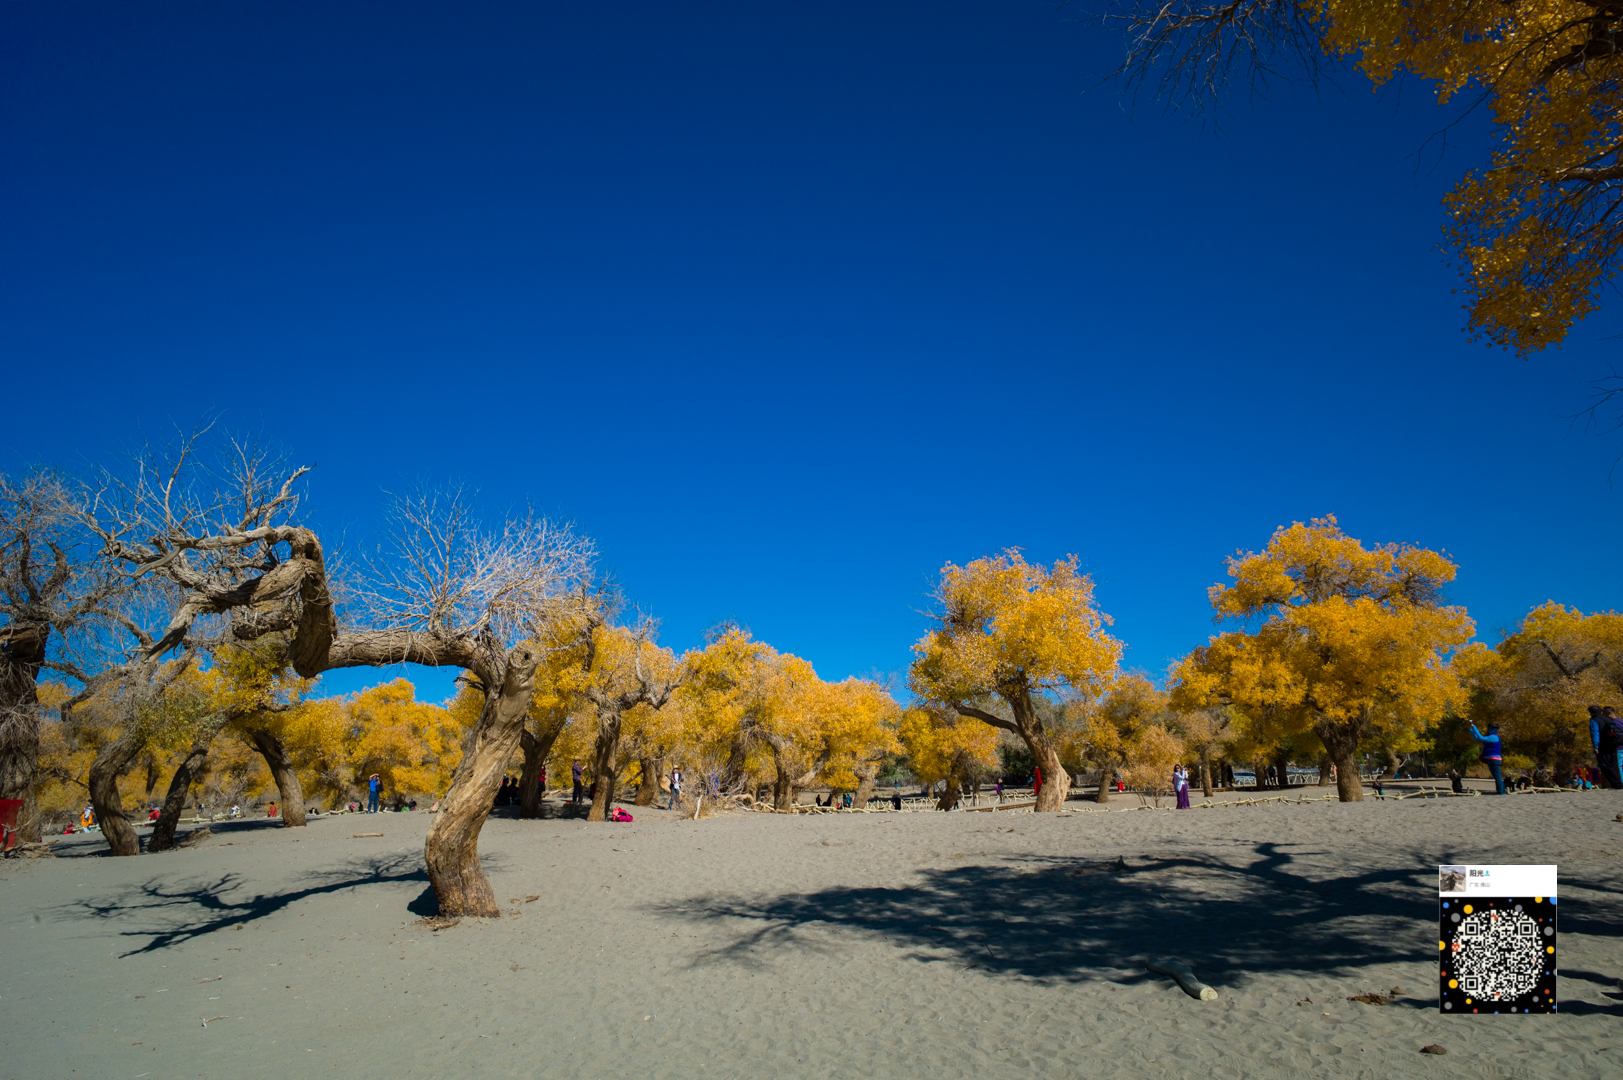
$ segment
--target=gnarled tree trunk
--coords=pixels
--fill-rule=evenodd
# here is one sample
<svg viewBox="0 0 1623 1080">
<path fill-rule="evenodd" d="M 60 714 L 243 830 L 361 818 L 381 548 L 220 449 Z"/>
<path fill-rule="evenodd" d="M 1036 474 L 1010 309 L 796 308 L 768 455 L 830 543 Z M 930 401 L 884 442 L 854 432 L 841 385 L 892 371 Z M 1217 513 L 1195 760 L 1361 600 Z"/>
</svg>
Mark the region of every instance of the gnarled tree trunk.
<svg viewBox="0 0 1623 1080">
<path fill-rule="evenodd" d="M 613 800 L 618 768 L 618 753 L 622 714 L 618 708 L 599 709 L 599 730 L 594 752 L 594 780 L 595 790 L 587 820 L 594 822 L 606 821 Z"/>
<path fill-rule="evenodd" d="M 139 838 L 122 807 L 117 785 L 119 780 L 129 769 L 144 748 L 146 740 L 145 734 L 132 720 L 118 738 L 103 748 L 91 765 L 88 778 L 91 803 L 100 829 L 114 856 L 134 856 L 140 853 Z"/>
<path fill-rule="evenodd" d="M 37 676 L 45 658 L 50 626 L 11 626 L 0 628 L 0 799 L 17 799 L 23 802 L 17 821 L 19 841 L 38 841 L 42 838 L 35 788 L 40 736 L 37 695 Z"/>
<path fill-rule="evenodd" d="M 1340 802 L 1352 802 L 1363 801 L 1363 787 L 1356 760 L 1356 753 L 1360 737 L 1359 726 L 1339 723 L 1329 720 L 1321 720 L 1315 726 L 1314 731 L 1326 748 L 1328 756 L 1336 766 L 1338 795 Z"/>
<path fill-rule="evenodd" d="M 256 728 L 246 732 L 254 746 L 264 758 L 276 782 L 281 800 L 283 827 L 302 827 L 306 825 L 306 816 L 302 786 L 282 738 L 269 730 Z"/>
<path fill-rule="evenodd" d="M 540 787 L 540 774 L 567 719 L 559 721 L 542 731 L 539 736 L 531 734 L 527 729 L 522 732 L 521 741 L 524 757 L 520 781 L 520 819 L 535 819 L 540 817 L 543 792 Z"/>
<path fill-rule="evenodd" d="M 635 805 L 645 807 L 655 805 L 661 789 L 661 780 L 664 762 L 662 758 L 643 757 L 639 761 L 641 777 Z"/>
<path fill-rule="evenodd" d="M 541 657 L 537 649 L 526 642 L 507 652 L 504 675 L 498 686 L 488 679 L 481 680 L 487 688 L 485 703 L 468 752 L 463 756 L 425 842 L 425 860 L 441 916 L 454 916 L 500 917 L 500 908 L 478 858 L 478 836 L 491 809 L 507 764 L 518 744 L 534 691 L 535 671 Z"/>
<path fill-rule="evenodd" d="M 207 736 L 196 739 L 184 759 L 179 763 L 173 776 L 157 821 L 149 838 L 147 848 L 148 853 L 170 850 L 175 846 L 174 835 L 191 786 L 203 769 L 214 733 L 210 731 Z"/>
<path fill-rule="evenodd" d="M 853 798 L 853 808 L 864 809 L 873 797 L 878 773 L 883 764 L 883 758 L 859 762 L 854 770 L 858 783 Z"/>
</svg>

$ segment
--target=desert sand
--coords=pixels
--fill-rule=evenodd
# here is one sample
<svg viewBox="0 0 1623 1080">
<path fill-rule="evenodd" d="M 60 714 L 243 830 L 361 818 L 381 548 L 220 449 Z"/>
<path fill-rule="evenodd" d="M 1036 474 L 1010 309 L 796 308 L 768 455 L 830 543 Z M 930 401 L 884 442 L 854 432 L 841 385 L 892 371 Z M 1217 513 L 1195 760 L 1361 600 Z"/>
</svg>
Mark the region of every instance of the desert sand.
<svg viewBox="0 0 1623 1080">
<path fill-rule="evenodd" d="M 693 822 L 642 809 L 633 825 L 492 818 L 481 839 L 489 875 L 512 917 L 436 930 L 420 850 L 428 813 L 322 816 L 300 831 L 257 820 L 219 826 L 195 846 L 163 855 L 109 859 L 96 835 L 64 839 L 61 858 L 0 863 L 0 1076 L 11 1077 L 757 1077 L 802 1076 L 1441 1077 L 1623 1076 L 1623 792 L 1315 804 L 1162 811 L 1065 813 L 735 814 Z M 1561 897 L 1559 1016 L 1441 1016 L 1436 1012 L 1437 864 L 1558 862 Z M 1220 995 L 1200 1003 L 1142 966 L 1150 958 L 1180 959 Z M 1397 987 L 1397 1001 L 1378 1007 L 1347 998 Z"/>
</svg>

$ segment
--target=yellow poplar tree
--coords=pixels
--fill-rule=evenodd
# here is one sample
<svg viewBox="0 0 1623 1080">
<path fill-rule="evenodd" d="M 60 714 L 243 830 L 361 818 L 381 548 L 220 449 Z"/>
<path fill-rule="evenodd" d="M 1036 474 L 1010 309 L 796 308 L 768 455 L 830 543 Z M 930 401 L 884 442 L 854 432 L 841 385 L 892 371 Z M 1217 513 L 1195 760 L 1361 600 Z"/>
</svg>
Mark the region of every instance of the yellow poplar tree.
<svg viewBox="0 0 1623 1080">
<path fill-rule="evenodd" d="M 1333 516 L 1276 530 L 1265 551 L 1230 557 L 1227 568 L 1233 584 L 1211 586 L 1209 598 L 1220 619 L 1245 620 L 1255 628 L 1221 634 L 1186 657 L 1174 670 L 1173 706 L 1182 710 L 1221 704 L 1247 710 L 1271 710 L 1284 732 L 1309 731 L 1321 741 L 1337 767 L 1341 801 L 1363 800 L 1356 755 L 1362 739 L 1425 728 L 1464 703 L 1465 693 L 1448 659 L 1470 639 L 1474 627 L 1463 608 L 1442 604 L 1439 590 L 1455 577 L 1456 565 L 1435 551 L 1392 543 L 1368 548 L 1343 532 Z"/>
<path fill-rule="evenodd" d="M 1119 665 L 1122 645 L 1103 630 L 1110 620 L 1095 605 L 1091 578 L 1078 573 L 1075 555 L 1046 567 L 1027 563 L 1015 548 L 961 567 L 947 563 L 936 591 L 936 626 L 915 645 L 909 683 L 917 697 L 1021 737 L 1046 779 L 1035 809 L 1045 812 L 1061 809 L 1071 781 L 1034 705 L 1034 695 L 1055 692 L 1066 695 L 1095 695 L 1112 680 Z M 1011 713 L 1007 718 L 990 711 L 1000 704 Z"/>
<path fill-rule="evenodd" d="M 945 780 L 946 786 L 937 803 L 937 810 L 952 810 L 961 799 L 965 775 L 975 768 L 994 769 L 998 763 L 998 730 L 979 721 L 940 709 L 912 708 L 902 714 L 897 733 L 908 755 L 911 771 L 921 783 L 929 785 Z"/>
</svg>

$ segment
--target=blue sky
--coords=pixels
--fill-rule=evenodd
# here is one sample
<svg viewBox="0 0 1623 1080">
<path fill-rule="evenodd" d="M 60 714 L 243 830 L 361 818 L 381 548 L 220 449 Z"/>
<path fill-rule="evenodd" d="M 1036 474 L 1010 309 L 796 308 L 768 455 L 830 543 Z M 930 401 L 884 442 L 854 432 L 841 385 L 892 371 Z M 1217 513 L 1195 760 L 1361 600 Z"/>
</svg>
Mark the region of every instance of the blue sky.
<svg viewBox="0 0 1623 1080">
<path fill-rule="evenodd" d="M 813 661 L 825 677 L 904 671 L 938 567 L 1018 545 L 1034 560 L 1078 554 L 1135 665 L 1155 673 L 1212 631 L 1205 595 L 1234 549 L 1261 547 L 1275 526 L 1333 512 L 1354 536 L 1446 548 L 1463 568 L 1454 591 L 1488 640 L 1546 598 L 1593 609 L 1618 606 L 1620 491 L 1607 483 L 1623 437 L 1572 430 L 1568 419 L 1618 355 L 1616 304 L 1581 326 L 1565 348 L 1527 362 L 1466 340 L 1455 271 L 1440 252 L 1441 197 L 1486 145 L 1480 122 L 1457 126 L 1442 161 L 1413 155 L 1449 119 L 1415 84 L 1377 96 L 1354 75 L 1320 90 L 1280 85 L 1201 124 L 1095 86 L 1121 53 L 1120 39 L 1066 7 L 1018 0 L 998 3 L 652 4 L 12 3 L 0 19 L 0 360 L 7 400 L 0 469 L 97 463 L 208 415 L 316 464 L 308 505 L 329 543 L 367 544 L 393 490 L 460 481 L 492 516 L 529 503 L 590 533 L 632 600 L 663 619 L 665 643 L 688 648 L 724 618 Z M 379 674 L 329 676 L 332 690 L 354 690 Z M 444 672 L 418 683 L 433 698 L 450 685 Z"/>
</svg>

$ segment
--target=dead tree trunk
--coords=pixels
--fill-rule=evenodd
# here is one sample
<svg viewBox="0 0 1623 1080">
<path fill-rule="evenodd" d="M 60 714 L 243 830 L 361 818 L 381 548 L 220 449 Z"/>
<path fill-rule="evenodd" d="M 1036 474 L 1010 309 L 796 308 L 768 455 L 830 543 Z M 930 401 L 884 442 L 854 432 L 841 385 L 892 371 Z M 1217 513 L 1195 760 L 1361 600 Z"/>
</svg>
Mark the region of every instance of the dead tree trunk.
<svg viewBox="0 0 1623 1080">
<path fill-rule="evenodd" d="M 132 719 L 118 739 L 103 748 L 91 765 L 88 778 L 91 803 L 100 829 L 113 856 L 134 856 L 140 853 L 139 838 L 123 809 L 117 783 L 129 769 L 144 748 L 146 739 L 144 731 Z"/>
<path fill-rule="evenodd" d="M 41 823 L 36 801 L 35 780 L 38 765 L 40 730 L 37 695 L 37 676 L 45 657 L 50 626 L 11 626 L 0 628 L 0 799 L 17 799 L 23 802 L 17 821 L 19 841 L 37 841 L 41 840 Z"/>
<path fill-rule="evenodd" d="M 281 800 L 283 827 L 302 827 L 306 825 L 306 816 L 302 786 L 282 738 L 268 729 L 256 728 L 250 729 L 247 733 L 254 746 L 264 758 L 275 780 Z"/>
<path fill-rule="evenodd" d="M 167 851 L 175 847 L 174 835 L 192 783 L 202 773 L 214 734 L 210 732 L 207 736 L 196 739 L 185 757 L 177 767 L 147 846 L 148 853 Z"/>
<path fill-rule="evenodd" d="M 479 861 L 478 837 L 492 806 L 507 764 L 520 741 L 526 714 L 533 698 L 535 673 L 541 654 L 528 643 L 520 643 L 507 654 L 504 674 L 498 686 L 485 679 L 486 701 L 468 750 L 458 767 L 424 845 L 429 878 L 438 902 L 441 916 L 499 917 L 501 910 Z"/>
</svg>

